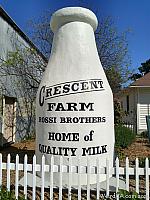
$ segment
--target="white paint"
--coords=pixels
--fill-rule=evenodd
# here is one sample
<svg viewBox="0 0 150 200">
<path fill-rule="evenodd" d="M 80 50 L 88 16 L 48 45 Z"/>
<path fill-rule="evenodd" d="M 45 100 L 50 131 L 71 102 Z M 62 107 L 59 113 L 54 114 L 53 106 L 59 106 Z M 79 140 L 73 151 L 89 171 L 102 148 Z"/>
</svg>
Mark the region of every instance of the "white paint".
<svg viewBox="0 0 150 200">
<path fill-rule="evenodd" d="M 123 120 L 134 125 L 134 130 L 137 130 L 137 133 L 141 133 L 143 131 L 147 130 L 146 117 L 148 115 L 150 115 L 150 88 L 146 87 L 129 87 L 126 92 L 122 93 L 122 94 L 119 98 L 122 103 L 123 107 L 123 110 L 126 111 L 127 109 L 127 103 L 126 98 L 128 94 L 129 98 L 129 110 L 128 114 L 124 116 Z"/>
<path fill-rule="evenodd" d="M 33 161 L 31 164 L 27 163 L 19 163 L 11 162 L 11 164 L 9 159 L 8 158 L 7 163 L 2 161 L 2 154 L 0 154 L 0 170 L 1 176 L 4 171 L 5 170 L 9 168 L 10 173 L 15 173 L 16 167 L 20 172 L 28 170 L 27 177 L 28 183 L 24 185 L 24 178 L 26 177 L 22 177 L 19 181 L 19 185 L 26 187 L 27 187 L 27 185 L 33 189 L 35 186 L 33 182 L 33 177 L 34 175 L 30 172 L 42 172 L 43 168 L 46 173 L 50 173 L 50 167 L 51 166 L 47 165 L 42 166 L 42 163 L 36 165 L 35 156 L 33 157 Z M 128 172 L 125 165 L 125 167 L 121 167 L 119 166 L 118 172 L 120 177 L 119 184 L 119 189 L 125 189 L 127 183 L 126 183 L 122 180 L 122 176 L 126 176 L 126 178 L 129 174 L 131 176 L 135 176 L 136 174 L 135 167 L 128 167 Z M 112 192 L 115 192 L 116 188 L 117 179 L 118 175 L 116 173 L 116 167 L 110 167 L 110 170 L 114 176 L 115 177 L 111 177 L 109 181 L 110 185 L 107 189 Z M 148 163 L 148 158 L 146 158 L 146 166 L 143 168 L 139 168 L 138 171 L 138 175 L 140 175 L 136 177 L 145 176 L 148 181 L 148 177 L 150 174 L 150 169 Z M 79 172 L 82 173 L 87 174 L 87 162 L 85 166 L 80 166 L 78 162 L 76 165 L 72 166 L 71 167 L 73 170 L 73 174 L 79 175 Z M 35 190 L 32 190 L 32 197 L 34 196 L 35 197 L 36 196 L 36 192 L 39 191 L 39 187 L 41 187 L 41 180 L 37 175 L 36 177 L 36 186 Z M 91 176 L 96 175 L 97 175 L 97 166 L 92 164 L 91 163 L 90 169 L 91 167 Z M 69 170 L 70 166 L 66 165 L 61 165 L 62 171 L 62 175 L 63 177 L 64 173 L 69 173 Z M 46 179 L 44 182 L 44 188 L 47 188 L 52 187 L 56 188 L 55 186 L 51 184 L 50 179 L 47 183 Z M 106 181 L 101 183 L 100 184 L 100 191 L 105 191 L 108 193 L 106 190 Z M 59 168 L 61 167 L 58 165 L 53 165 L 52 163 L 54 175 L 56 171 L 57 172 L 60 172 Z M 106 174 L 107 172 L 104 166 L 103 168 L 99 168 L 99 172 L 102 174 Z M 99 182 L 95 183 L 97 184 L 91 185 L 90 189 L 95 190 L 96 190 L 96 186 Z M 145 191 L 146 189 L 146 195 L 149 191 L 148 182 L 146 182 Z M 82 185 L 82 189 L 85 189 L 87 187 Z M 73 189 L 79 189 L 77 185 L 76 187 L 72 188 Z M 145 200 L 149 200 L 148 195 Z M 98 161 L 100 164 L 100 158 L 99 156 Z M 10 180 L 9 183 L 8 187 L 10 187 Z M 78 172 L 78 169 L 79 165 L 80 169 Z M 24 189 L 24 191 L 24 196 L 26 193 Z M 30 191 L 28 195 L 31 195 Z M 27 158 L 27 155 L 24 156 Z M 78 192 L 78 197 L 79 197 L 79 193 Z M 0 182 L 2 181 L 0 178 Z M 81 198 L 77 199 L 81 200 Z M 67 189 L 69 188 L 64 188 Z"/>
<path fill-rule="evenodd" d="M 51 20 L 51 28 L 53 32 L 55 32 L 62 26 L 70 22 L 76 21 L 80 22 L 84 22 L 91 25 L 92 26 L 94 31 L 97 29 L 98 22 L 96 17 L 94 13 L 93 13 L 87 9 L 79 7 L 73 8 L 75 7 L 69 7 L 69 10 L 68 8 L 64 8 L 55 12 Z"/>
<path fill-rule="evenodd" d="M 29 47 L 29 44 L 24 40 L 25 39 L 21 37 L 18 32 L 16 32 L 12 26 L 0 16 L 0 36 L 1 34 L 0 41 L 0 58 L 6 60 L 7 58 L 7 56 L 8 52 L 15 51 L 16 51 L 17 45 L 22 45 L 22 49 L 24 47 Z"/>
<path fill-rule="evenodd" d="M 148 115 L 150 115 L 150 88 L 139 88 L 139 130 L 147 130 L 146 117 Z"/>
<path fill-rule="evenodd" d="M 64 157 L 63 162 L 67 165 L 69 161 L 68 158 L 72 155 L 72 163 L 77 165 L 78 157 L 82 156 L 81 165 L 85 165 L 88 157 L 89 157 L 91 163 L 96 165 L 96 160 L 98 156 L 101 159 L 100 166 L 106 166 L 106 158 L 109 159 L 110 166 L 113 166 L 114 144 L 113 96 L 102 66 L 100 62 L 95 42 L 95 39 L 93 29 L 95 30 L 97 25 L 97 20 L 95 15 L 90 11 L 83 8 L 65 8 L 58 11 L 52 16 L 51 27 L 54 32 L 53 46 L 50 59 L 38 90 L 36 102 L 36 149 L 37 161 L 39 164 L 44 153 L 46 164 L 50 164 L 51 155 L 43 152 L 40 145 L 44 145 L 58 148 L 63 147 L 76 148 L 74 155 L 70 149 L 68 155 L 62 153 Z M 78 105 L 85 103 L 87 105 L 92 105 L 92 109 L 87 108 L 84 112 L 79 105 L 78 109 L 83 111 L 75 111 L 72 107 L 72 111 L 55 111 L 56 107 L 55 105 L 51 112 L 49 106 L 51 102 L 56 104 L 61 103 L 66 107 L 66 103 L 75 103 Z M 48 132 L 61 133 L 79 133 L 78 141 L 56 141 L 48 140 Z M 101 117 L 103 122 L 95 123 L 60 123 L 60 117 L 82 118 L 85 117 Z M 94 147 L 95 149 L 100 145 L 101 154 L 93 155 L 89 155 L 83 156 L 84 148 Z M 58 123 L 41 123 L 41 117 L 56 117 Z M 62 176 L 62 182 L 63 186 L 68 185 L 68 173 Z M 87 184 L 87 175 L 81 175 L 81 184 Z M 74 175 L 72 177 L 73 185 L 78 185 L 78 176 Z M 73 91 L 66 92 L 65 87 L 63 90 L 65 83 L 70 84 L 69 88 L 72 87 Z M 55 174 L 54 183 L 59 186 L 59 174 Z M 54 155 L 55 164 L 59 164 L 60 155 Z M 90 183 L 96 183 L 96 175 L 92 175 L 90 178 Z M 91 132 L 93 135 L 90 141 L 84 141 Z M 90 83 L 94 80 L 97 84 L 97 89 Z M 100 175 L 100 181 L 106 179 L 105 175 Z M 44 178 L 49 180 L 49 175 Z M 40 148 L 41 152 L 39 150 L 39 144 Z"/>
</svg>

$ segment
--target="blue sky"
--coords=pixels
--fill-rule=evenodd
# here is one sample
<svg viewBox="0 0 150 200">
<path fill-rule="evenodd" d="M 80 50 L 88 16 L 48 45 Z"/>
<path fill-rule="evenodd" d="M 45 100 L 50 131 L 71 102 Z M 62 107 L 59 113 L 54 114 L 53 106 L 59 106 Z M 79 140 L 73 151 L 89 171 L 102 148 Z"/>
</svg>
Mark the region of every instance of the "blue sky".
<svg viewBox="0 0 150 200">
<path fill-rule="evenodd" d="M 136 69 L 140 66 L 141 62 L 143 62 L 150 58 L 150 4 L 150 0 L 89 0 L 84 2 L 85 7 L 88 1 L 88 5 L 92 5 L 90 7 L 94 12 L 99 11 L 101 16 L 112 16 L 119 31 L 123 31 L 128 29 L 128 28 L 132 30 L 131 34 L 128 36 L 129 50 L 129 54 L 131 58 L 131 68 Z M 78 0 L 27 0 L 23 1 L 19 0 L 0 0 L 0 4 L 6 11 L 10 16 L 25 33 L 27 29 L 27 21 L 34 18 L 39 18 L 44 11 L 49 10 L 50 14 L 60 8 L 68 6 L 78 6 Z"/>
</svg>

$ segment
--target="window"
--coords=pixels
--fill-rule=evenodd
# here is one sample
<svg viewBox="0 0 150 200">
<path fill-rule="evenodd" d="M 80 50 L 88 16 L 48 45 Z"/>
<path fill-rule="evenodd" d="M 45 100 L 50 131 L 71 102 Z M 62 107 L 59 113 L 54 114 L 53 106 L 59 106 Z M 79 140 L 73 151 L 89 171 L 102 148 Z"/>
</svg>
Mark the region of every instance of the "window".
<svg viewBox="0 0 150 200">
<path fill-rule="evenodd" d="M 129 95 L 127 95 L 126 99 L 127 111 L 128 113 L 129 111 Z"/>
</svg>

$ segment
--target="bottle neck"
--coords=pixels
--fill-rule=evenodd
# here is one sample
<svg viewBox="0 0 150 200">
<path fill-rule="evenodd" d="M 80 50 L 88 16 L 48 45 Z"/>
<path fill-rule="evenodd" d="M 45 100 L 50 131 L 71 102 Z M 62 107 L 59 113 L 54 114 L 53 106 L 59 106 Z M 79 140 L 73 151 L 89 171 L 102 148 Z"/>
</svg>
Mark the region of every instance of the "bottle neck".
<svg viewBox="0 0 150 200">
<path fill-rule="evenodd" d="M 98 59 L 98 55 L 97 51 L 93 29 L 89 24 L 82 22 L 72 22 L 66 24 L 59 28 L 57 32 L 54 34 L 54 38 L 52 50 L 51 55 L 51 59 L 60 59 L 67 60 L 67 62 L 76 62 L 76 65 L 79 61 L 80 63 L 95 59 Z"/>
<path fill-rule="evenodd" d="M 58 80 L 63 83 L 64 82 L 78 80 L 95 79 L 100 78 L 105 84 L 107 81 L 104 71 L 100 62 L 97 50 L 93 28 L 89 24 L 82 22 L 75 22 L 71 22 L 66 24 L 59 28 L 57 32 L 55 32 L 53 41 L 53 45 L 50 59 L 49 60 L 48 66 L 45 73 L 45 80 L 50 80 L 55 85 Z M 105 88 L 109 86 L 107 82 L 105 85 Z"/>
</svg>

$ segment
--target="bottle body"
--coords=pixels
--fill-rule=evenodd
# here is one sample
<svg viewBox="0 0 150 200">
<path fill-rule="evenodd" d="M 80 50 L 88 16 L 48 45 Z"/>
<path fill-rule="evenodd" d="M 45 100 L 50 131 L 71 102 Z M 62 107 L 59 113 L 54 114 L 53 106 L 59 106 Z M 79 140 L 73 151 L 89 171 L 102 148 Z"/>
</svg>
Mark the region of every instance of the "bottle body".
<svg viewBox="0 0 150 200">
<path fill-rule="evenodd" d="M 100 160 L 101 166 L 106 166 L 106 159 L 109 159 L 111 166 L 113 165 L 114 145 L 113 96 L 109 85 L 99 59 L 96 47 L 93 29 L 88 23 L 76 21 L 66 24 L 60 27 L 54 36 L 53 46 L 51 56 L 47 67 L 37 93 L 36 106 L 36 150 L 37 160 L 40 164 L 42 155 L 45 155 L 46 163 L 50 165 L 50 158 L 53 154 L 56 165 L 59 164 L 59 160 L 60 156 L 63 156 L 63 163 L 67 166 L 69 163 L 68 158 L 72 157 L 72 165 L 77 165 L 79 157 L 82 165 L 86 166 L 87 157 L 92 165 L 96 165 L 97 156 Z M 64 186 L 68 185 L 68 176 L 66 173 L 63 177 L 63 184 Z M 78 185 L 78 177 L 73 174 L 73 184 Z M 55 181 L 55 185 L 59 186 L 59 174 L 56 173 Z M 96 183 L 96 177 L 92 176 L 89 183 Z M 82 184 L 86 184 L 86 175 L 82 175 Z M 105 176 L 101 176 L 101 181 L 105 180 Z"/>
</svg>

